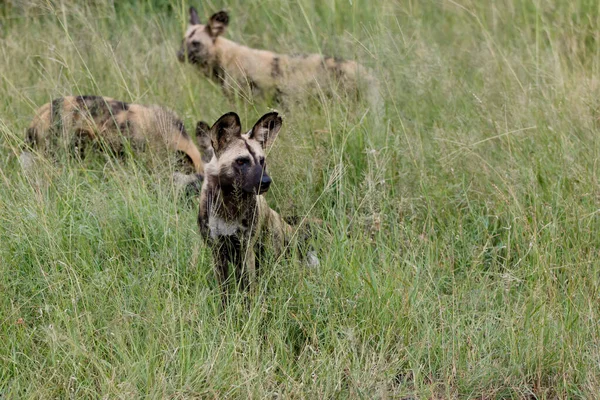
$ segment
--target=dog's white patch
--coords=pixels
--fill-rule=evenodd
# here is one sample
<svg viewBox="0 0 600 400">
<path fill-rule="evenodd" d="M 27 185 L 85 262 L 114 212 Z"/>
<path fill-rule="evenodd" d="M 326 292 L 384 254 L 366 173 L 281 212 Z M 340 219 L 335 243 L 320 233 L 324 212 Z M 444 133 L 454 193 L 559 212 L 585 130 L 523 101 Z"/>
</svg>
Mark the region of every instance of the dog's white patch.
<svg viewBox="0 0 600 400">
<path fill-rule="evenodd" d="M 308 267 L 313 267 L 311 268 L 317 267 L 321 264 L 317 256 L 316 251 L 312 250 L 311 250 L 307 252 L 305 262 Z"/>
<path fill-rule="evenodd" d="M 35 164 L 35 158 L 33 154 L 29 152 L 25 151 L 20 155 L 19 160 L 19 162 L 23 170 L 27 171 L 33 168 Z"/>
<path fill-rule="evenodd" d="M 237 222 L 229 222 L 217 216 L 209 217 L 209 221 L 208 225 L 210 230 L 210 234 L 211 238 L 215 239 L 220 236 L 232 236 L 240 232 L 244 232 L 248 229 L 241 224 Z"/>
<path fill-rule="evenodd" d="M 178 172 L 174 172 L 173 175 L 173 181 L 174 185 L 178 188 L 184 187 L 192 183 L 197 180 L 197 177 L 193 174 L 185 174 Z"/>
</svg>

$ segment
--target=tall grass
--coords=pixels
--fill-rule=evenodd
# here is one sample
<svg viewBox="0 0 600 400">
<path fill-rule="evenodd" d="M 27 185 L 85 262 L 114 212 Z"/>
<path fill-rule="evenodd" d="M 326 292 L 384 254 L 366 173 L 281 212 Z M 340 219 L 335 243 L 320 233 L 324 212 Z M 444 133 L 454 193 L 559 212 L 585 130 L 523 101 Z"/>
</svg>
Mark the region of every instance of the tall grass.
<svg viewBox="0 0 600 400">
<path fill-rule="evenodd" d="M 503 0 L 491 2 L 464 0 L 407 1 L 327 0 L 197 2 L 204 19 L 225 5 L 232 15 L 227 37 L 245 44 L 285 52 L 318 52 L 356 59 L 372 68 L 381 79 L 386 108 L 384 125 L 364 114 L 367 106 L 321 95 L 285 108 L 284 129 L 269 157 L 274 186 L 267 196 L 269 204 L 284 215 L 307 215 L 324 219 L 329 227 L 314 238 L 322 264 L 309 270 L 295 257 L 265 264 L 259 294 L 245 301 L 240 293 L 223 313 L 208 251 L 201 242 L 196 225 L 197 204 L 176 194 L 165 171 L 152 171 L 141 163 L 116 160 L 44 161 L 29 175 L 16 162 L 26 127 L 36 107 L 55 97 L 71 94 L 98 94 L 145 104 L 159 103 L 179 112 L 190 132 L 198 119 L 214 122 L 221 114 L 235 109 L 246 126 L 274 105 L 261 98 L 227 100 L 217 86 L 174 58 L 186 24 L 186 2 L 38 1 L 4 3 L 0 49 L 0 398 L 131 397 L 457 398 L 595 398 L 600 391 L 600 301 L 600 213 L 598 116 L 600 6 L 594 1 Z"/>
</svg>

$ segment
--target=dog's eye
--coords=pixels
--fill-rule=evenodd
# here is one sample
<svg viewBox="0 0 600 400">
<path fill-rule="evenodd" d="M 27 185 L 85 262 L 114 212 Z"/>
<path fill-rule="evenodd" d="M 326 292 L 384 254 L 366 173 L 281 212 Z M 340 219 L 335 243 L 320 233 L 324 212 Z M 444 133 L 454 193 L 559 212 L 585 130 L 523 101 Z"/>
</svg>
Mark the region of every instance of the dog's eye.
<svg viewBox="0 0 600 400">
<path fill-rule="evenodd" d="M 259 162 L 261 166 L 264 166 L 265 160 L 264 156 L 263 158 L 260 158 Z"/>
<path fill-rule="evenodd" d="M 192 41 L 191 43 L 192 47 L 198 47 L 202 44 L 198 41 Z"/>
<path fill-rule="evenodd" d="M 242 159 L 237 159 L 236 162 L 238 166 L 243 166 L 249 163 L 249 160 L 245 158 L 240 158 Z"/>
</svg>

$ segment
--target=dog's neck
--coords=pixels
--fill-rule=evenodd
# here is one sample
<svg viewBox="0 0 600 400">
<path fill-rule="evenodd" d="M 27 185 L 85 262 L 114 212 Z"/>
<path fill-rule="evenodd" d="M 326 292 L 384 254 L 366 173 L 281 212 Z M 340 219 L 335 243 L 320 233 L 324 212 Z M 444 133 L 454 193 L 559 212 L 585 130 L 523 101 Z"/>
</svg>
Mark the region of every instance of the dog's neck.
<svg viewBox="0 0 600 400">
<path fill-rule="evenodd" d="M 226 58 L 240 53 L 246 50 L 255 50 L 245 46 L 237 43 L 233 41 L 223 37 L 218 37 L 215 42 L 216 58 L 218 63 Z"/>
<path fill-rule="evenodd" d="M 237 69 L 241 68 L 244 69 L 244 65 L 253 64 L 261 57 L 265 57 L 266 53 L 271 56 L 281 57 L 283 56 L 267 50 L 252 48 L 238 43 L 223 37 L 217 37 L 215 44 L 216 55 L 213 67 L 219 67 L 217 68 L 226 69 L 228 64 L 229 66 Z"/>
<path fill-rule="evenodd" d="M 217 240 L 218 238 L 234 236 L 239 238 L 246 237 L 251 234 L 253 225 L 258 211 L 257 196 L 251 193 L 243 193 L 240 189 L 224 188 L 218 185 L 210 185 L 206 179 L 202 189 L 198 222 L 203 236 L 208 239 Z"/>
<path fill-rule="evenodd" d="M 223 186 L 219 184 L 218 179 L 205 179 L 202 191 L 202 197 L 205 203 L 206 210 L 206 216 L 209 218 L 215 216 L 231 221 L 233 221 L 245 219 L 248 213 L 253 213 L 256 207 L 257 201 L 257 196 L 253 193 L 246 193 L 237 187 L 231 186 Z"/>
</svg>

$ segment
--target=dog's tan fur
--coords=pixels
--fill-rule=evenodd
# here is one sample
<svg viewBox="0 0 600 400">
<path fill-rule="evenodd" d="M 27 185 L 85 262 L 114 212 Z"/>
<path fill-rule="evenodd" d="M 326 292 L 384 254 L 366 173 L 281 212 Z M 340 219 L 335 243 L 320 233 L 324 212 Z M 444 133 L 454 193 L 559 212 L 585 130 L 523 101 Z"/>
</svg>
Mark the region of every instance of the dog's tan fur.
<svg viewBox="0 0 600 400">
<path fill-rule="evenodd" d="M 369 102 L 375 107 L 380 107 L 379 91 L 377 81 L 366 68 L 354 61 L 346 60 L 314 54 L 297 56 L 280 54 L 270 51 L 255 49 L 236 43 L 221 36 L 225 31 L 229 21 L 229 16 L 224 10 L 214 14 L 205 25 L 201 24 L 196 9 L 190 7 L 190 23 L 178 54 L 178 59 L 182 62 L 187 61 L 197 66 L 208 76 L 216 80 L 229 95 L 232 91 L 249 89 L 261 92 L 271 92 L 278 96 L 303 96 L 318 88 L 328 91 L 336 83 L 348 91 L 366 91 Z"/>
<path fill-rule="evenodd" d="M 267 191 L 271 181 L 266 172 L 265 149 L 269 147 L 280 130 L 282 122 L 277 113 L 265 114 L 247 134 L 242 134 L 239 117 L 234 113 L 229 113 L 222 116 L 205 135 L 210 138 L 214 154 L 212 159 L 205 167 L 205 177 L 201 192 L 198 221 L 202 237 L 212 248 L 218 281 L 223 291 L 229 275 L 229 263 L 234 265 L 237 277 L 244 288 L 255 279 L 257 250 L 264 246 L 272 248 L 276 256 L 282 253 L 294 233 L 293 228 L 289 225 L 273 210 L 268 205 L 262 194 Z M 227 295 L 225 290 L 224 299 L 226 302 Z"/>
<path fill-rule="evenodd" d="M 128 140 L 133 150 L 149 150 L 154 153 L 181 152 L 188 156 L 195 173 L 203 176 L 204 166 L 200 152 L 185 130 L 183 123 L 174 112 L 159 106 L 147 106 L 122 102 L 107 97 L 93 96 L 69 96 L 53 100 L 39 108 L 27 132 L 27 143 L 32 149 L 44 152 L 56 147 L 84 147 L 90 144 L 102 144 L 118 154 L 124 150 L 124 139 Z"/>
</svg>

